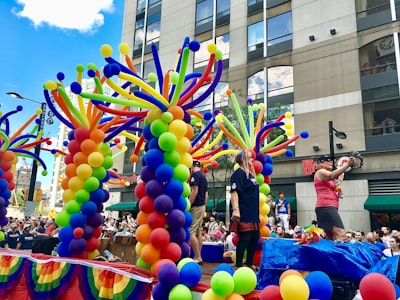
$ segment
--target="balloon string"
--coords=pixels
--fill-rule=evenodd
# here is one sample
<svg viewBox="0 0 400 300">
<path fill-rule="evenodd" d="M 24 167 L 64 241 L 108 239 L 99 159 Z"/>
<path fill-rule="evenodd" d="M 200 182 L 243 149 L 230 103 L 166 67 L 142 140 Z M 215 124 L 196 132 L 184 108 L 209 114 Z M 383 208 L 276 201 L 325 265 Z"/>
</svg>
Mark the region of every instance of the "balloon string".
<svg viewBox="0 0 400 300">
<path fill-rule="evenodd" d="M 9 149 L 12 151 L 16 153 L 18 153 L 22 154 L 18 156 L 26 157 L 30 158 L 37 162 L 39 162 L 42 167 L 46 170 L 47 168 L 45 163 L 40 157 L 33 153 L 29 151 L 22 149 L 18 149 L 12 148 L 14 149 Z"/>
<path fill-rule="evenodd" d="M 58 119 L 59 120 L 68 127 L 72 129 L 74 128 L 74 125 L 69 121 L 60 113 L 59 109 L 56 109 L 54 105 L 53 101 L 50 96 L 49 91 L 50 90 L 45 90 L 43 91 L 44 97 L 45 99 L 49 109 L 51 110 Z M 51 93 L 54 100 L 54 101 L 58 103 L 56 97 L 58 97 L 58 92 L 55 90 L 54 89 Z M 62 107 L 59 106 L 60 109 L 61 107 L 61 111 L 63 111 Z"/>
<path fill-rule="evenodd" d="M 23 145 L 23 146 L 17 148 L 22 149 L 30 149 L 37 145 L 47 141 L 50 139 L 48 138 L 44 139 L 41 139 L 31 143 Z"/>
<path fill-rule="evenodd" d="M 6 133 L 0 130 L 0 135 L 2 138 L 4 142 L 4 143 L 1 148 L 2 151 L 6 151 L 4 150 L 8 149 L 10 142 L 8 136 L 5 134 Z"/>
<path fill-rule="evenodd" d="M 82 116 L 86 115 L 85 114 L 84 105 L 82 97 L 79 95 L 77 95 L 78 104 L 79 110 Z M 78 71 L 77 76 L 77 81 L 81 86 L 82 84 L 82 72 Z M 86 116 L 86 120 L 87 122 L 87 118 Z"/>
<path fill-rule="evenodd" d="M 144 135 L 141 135 L 138 142 L 137 142 L 136 146 L 134 150 L 134 154 L 137 155 L 138 155 L 139 152 L 144 142 Z"/>
<path fill-rule="evenodd" d="M 255 129 L 254 131 L 256 135 L 258 133 L 261 127 L 261 124 L 265 110 L 264 106 L 262 109 L 261 107 L 260 113 L 259 113 Z"/>
<path fill-rule="evenodd" d="M 264 126 L 258 133 L 256 137 L 255 151 L 258 152 L 260 148 L 260 144 L 263 136 L 264 136 L 264 132 L 265 132 L 269 129 L 276 127 L 278 127 L 284 125 L 284 122 L 279 122 L 275 123 L 271 123 Z"/>
<path fill-rule="evenodd" d="M 261 140 L 264 140 L 265 136 L 269 134 L 273 129 L 274 127 L 273 128 L 269 128 L 269 129 L 265 131 L 261 137 Z M 279 122 L 285 118 L 285 115 L 283 114 L 279 116 L 275 121 L 275 122 Z"/>
<path fill-rule="evenodd" d="M 269 153 L 269 156 L 273 157 L 277 157 L 278 156 L 286 153 L 287 151 L 287 149 L 281 149 L 283 150 L 279 150 L 275 152 Z"/>
<path fill-rule="evenodd" d="M 155 44 L 152 44 L 151 47 L 153 57 L 153 61 L 155 66 L 158 80 L 159 88 L 160 91 L 164 90 L 163 89 L 163 74 L 161 65 L 158 53 L 157 48 Z"/>
<path fill-rule="evenodd" d="M 129 69 L 133 71 L 134 73 L 138 73 L 138 72 L 135 67 L 131 58 L 129 55 L 125 55 L 125 61 Z"/>
<path fill-rule="evenodd" d="M 90 125 L 90 131 L 93 131 L 96 127 L 97 129 L 101 118 L 103 114 L 101 113 L 97 113 L 92 120 L 91 124 Z"/>
<path fill-rule="evenodd" d="M 87 112 L 88 120 L 90 124 L 91 127 L 92 123 L 92 118 L 94 118 L 97 116 L 98 110 L 96 106 L 94 105 L 92 101 L 89 101 L 87 107 Z M 101 84 L 102 86 L 106 80 L 106 77 L 104 76 L 102 76 L 100 80 Z M 96 94 L 97 92 L 97 86 L 94 91 Z"/>
<path fill-rule="evenodd" d="M 218 141 L 222 138 L 224 132 L 220 131 L 217 136 L 214 140 L 214 141 L 210 143 L 210 144 L 203 148 L 197 151 L 192 149 L 191 154 L 197 156 L 195 155 L 199 155 L 205 152 L 209 149 L 216 145 Z"/>
<path fill-rule="evenodd" d="M 147 115 L 147 111 L 124 111 L 115 109 L 105 106 L 101 104 L 98 104 L 97 107 L 100 110 L 107 113 L 121 115 L 119 116 L 123 116 L 140 117 L 138 116 L 144 117 Z"/>
<path fill-rule="evenodd" d="M 129 138 L 129 139 L 134 141 L 137 142 L 139 141 L 139 137 L 133 134 L 126 131 L 122 131 L 121 134 L 121 135 L 126 137 Z"/>
<path fill-rule="evenodd" d="M 218 153 L 214 155 L 207 160 L 203 161 L 200 162 L 203 164 L 208 164 L 212 162 L 214 160 L 221 156 L 225 155 L 234 154 L 238 153 L 239 150 L 229 149 L 231 150 L 225 150 Z"/>
<path fill-rule="evenodd" d="M 222 150 L 223 150 L 223 146 L 221 145 L 219 146 L 213 150 L 202 155 L 193 156 L 192 154 L 192 156 L 195 158 L 201 160 L 199 159 L 210 157 L 216 153 Z"/>
<path fill-rule="evenodd" d="M 168 99 L 168 94 L 170 79 L 170 72 L 173 70 L 169 70 L 165 75 L 164 79 L 163 84 L 162 94 L 165 99 Z"/>
<path fill-rule="evenodd" d="M 111 128 L 112 125 L 116 124 L 119 119 L 120 121 L 121 116 L 115 116 L 112 120 L 107 123 L 109 124 L 104 125 L 103 130 L 105 132 L 110 128 Z M 122 110 L 128 110 L 128 108 L 130 107 L 124 106 Z"/>
<path fill-rule="evenodd" d="M 252 148 L 251 145 L 249 135 L 247 131 L 244 119 L 240 109 L 240 107 L 237 99 L 235 93 L 232 92 L 230 95 L 232 102 L 234 106 L 239 123 L 244 136 L 244 140 L 246 141 L 246 147 L 244 148 Z"/>
<path fill-rule="evenodd" d="M 244 145 L 241 144 L 240 141 L 229 132 L 222 123 L 219 123 L 218 125 L 219 127 L 228 138 L 241 149 L 243 149 Z"/>
<path fill-rule="evenodd" d="M 26 129 L 28 125 L 34 121 L 38 116 L 39 115 L 34 115 L 32 116 L 10 137 L 9 140 L 12 141 L 18 136 L 20 136 L 22 131 Z"/>
<path fill-rule="evenodd" d="M 193 115 L 199 118 L 199 119 L 203 119 L 204 117 L 202 114 L 192 109 L 188 109 L 187 112 L 191 115 Z"/>
<path fill-rule="evenodd" d="M 182 63 L 179 73 L 178 81 L 176 85 L 176 86 L 171 102 L 170 101 L 171 106 L 177 105 L 177 104 L 179 100 L 180 93 L 182 89 L 185 76 L 188 63 L 188 59 L 190 51 L 188 47 L 183 48 Z"/>
</svg>

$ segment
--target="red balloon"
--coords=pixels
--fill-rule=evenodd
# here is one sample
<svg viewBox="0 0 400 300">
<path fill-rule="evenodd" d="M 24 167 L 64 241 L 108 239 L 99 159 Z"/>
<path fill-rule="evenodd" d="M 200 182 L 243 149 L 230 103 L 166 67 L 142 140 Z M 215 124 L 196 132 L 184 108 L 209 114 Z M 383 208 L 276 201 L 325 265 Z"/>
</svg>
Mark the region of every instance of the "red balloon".
<svg viewBox="0 0 400 300">
<path fill-rule="evenodd" d="M 254 263 L 256 266 L 260 266 L 262 255 L 262 250 L 256 250 L 255 254 L 254 255 Z"/>
<path fill-rule="evenodd" d="M 86 139 L 90 139 L 90 134 L 89 129 L 81 127 L 80 128 L 76 128 L 74 132 L 75 139 L 80 143 Z"/>
<path fill-rule="evenodd" d="M 14 176 L 12 172 L 8 171 L 4 171 L 2 176 L 1 178 L 6 180 L 8 181 L 12 181 L 14 178 Z"/>
<path fill-rule="evenodd" d="M 99 238 L 102 232 L 102 227 L 100 226 L 98 227 L 93 228 L 93 237 L 98 238 Z"/>
<path fill-rule="evenodd" d="M 84 230 L 82 228 L 78 227 L 74 229 L 73 234 L 75 238 L 81 238 L 83 236 L 84 232 Z"/>
<path fill-rule="evenodd" d="M 11 163 L 7 161 L 1 161 L 0 164 L 0 169 L 4 170 L 3 171 L 3 172 L 5 171 L 9 171 L 11 168 Z"/>
<path fill-rule="evenodd" d="M 7 189 L 11 191 L 14 190 L 15 186 L 15 183 L 12 181 L 8 182 L 8 184 Z"/>
<path fill-rule="evenodd" d="M 213 160 L 211 163 L 211 167 L 215 169 L 216 168 L 217 168 L 219 164 L 218 163 L 217 161 Z"/>
<path fill-rule="evenodd" d="M 160 213 L 155 211 L 154 211 L 148 215 L 148 225 L 152 228 L 164 228 L 166 224 L 166 215 Z"/>
<path fill-rule="evenodd" d="M 81 151 L 80 147 L 80 143 L 78 141 L 74 140 L 73 140 L 69 142 L 67 147 L 69 152 L 72 154 L 74 154 Z"/>
<path fill-rule="evenodd" d="M 161 258 L 164 259 L 169 259 L 173 261 L 173 262 L 177 262 L 180 258 L 182 253 L 180 246 L 178 244 L 171 242 L 166 247 L 161 250 Z"/>
<path fill-rule="evenodd" d="M 154 199 L 148 196 L 146 196 L 141 199 L 140 198 L 139 205 L 140 211 L 142 211 L 147 214 L 149 214 L 153 212 L 154 210 Z"/>
<path fill-rule="evenodd" d="M 75 254 L 71 257 L 75 258 L 84 259 L 88 259 L 88 252 L 86 251 L 82 251 L 84 252 L 77 254 Z"/>
<path fill-rule="evenodd" d="M 202 172 L 205 174 L 207 174 L 209 171 L 207 167 L 203 167 Z"/>
<path fill-rule="evenodd" d="M 263 168 L 263 164 L 260 162 L 256 160 L 254 160 L 253 163 L 254 169 L 256 174 L 260 174 Z"/>
<path fill-rule="evenodd" d="M 166 229 L 162 228 L 156 228 L 151 232 L 150 237 L 150 241 L 153 246 L 158 249 L 159 249 L 163 248 L 167 246 L 170 240 L 170 235 L 168 231 Z"/>
<path fill-rule="evenodd" d="M 146 182 L 142 181 L 143 182 L 138 183 L 135 188 L 135 194 L 137 197 L 137 198 L 141 199 L 147 195 L 146 192 L 145 187 L 146 189 Z"/>
<path fill-rule="evenodd" d="M 100 240 L 96 238 L 93 237 L 87 240 L 86 252 L 88 252 L 88 253 L 100 248 Z"/>
<path fill-rule="evenodd" d="M 270 184 L 271 180 L 270 176 L 264 176 L 264 183 L 269 184 Z"/>
<path fill-rule="evenodd" d="M 236 247 L 237 245 L 237 244 L 239 237 L 239 233 L 238 235 L 237 233 L 233 235 L 232 242 Z"/>
<path fill-rule="evenodd" d="M 379 273 L 372 272 L 368 274 L 363 277 L 359 285 L 359 289 L 363 300 L 391 300 L 396 299 L 396 292 L 394 287 L 390 280 L 385 276 Z"/>
<path fill-rule="evenodd" d="M 268 285 L 270 286 L 266 286 L 262 291 L 260 295 L 260 300 L 280 300 L 284 299 L 281 297 L 280 291 L 280 287 L 277 285 Z"/>
<path fill-rule="evenodd" d="M 73 154 L 69 153 L 70 154 L 65 155 L 64 160 L 65 164 L 67 165 L 73 163 L 74 163 L 73 160 Z"/>
</svg>

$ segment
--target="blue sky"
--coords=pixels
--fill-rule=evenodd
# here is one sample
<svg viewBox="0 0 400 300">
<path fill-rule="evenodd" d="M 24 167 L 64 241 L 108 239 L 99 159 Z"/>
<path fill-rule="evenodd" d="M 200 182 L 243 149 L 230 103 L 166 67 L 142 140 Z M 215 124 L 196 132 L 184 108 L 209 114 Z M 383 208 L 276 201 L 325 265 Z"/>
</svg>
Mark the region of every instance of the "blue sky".
<svg viewBox="0 0 400 300">
<path fill-rule="evenodd" d="M 3 113 L 14 109 L 18 105 L 22 105 L 25 109 L 15 118 L 11 118 L 11 130 L 15 131 L 27 120 L 40 105 L 24 100 L 17 100 L 5 94 L 11 91 L 16 92 L 24 97 L 43 102 L 43 84 L 49 80 L 56 80 L 56 73 L 63 72 L 66 76 L 65 83 L 68 84 L 74 80 L 76 76 L 75 66 L 79 64 L 95 63 L 99 68 L 105 64 L 99 48 L 104 44 L 110 44 L 114 50 L 114 57 L 119 58 L 118 46 L 121 42 L 124 0 L 1 0 L 0 5 L 0 60 L 1 64 L 0 79 L 0 109 Z M 46 163 L 50 174 L 45 177 L 41 176 L 39 167 L 38 180 L 42 182 L 42 187 L 50 185 L 54 158 L 42 151 L 41 157 Z M 52 126 L 45 124 L 44 133 L 53 138 L 57 135 L 59 121 L 57 121 Z"/>
</svg>

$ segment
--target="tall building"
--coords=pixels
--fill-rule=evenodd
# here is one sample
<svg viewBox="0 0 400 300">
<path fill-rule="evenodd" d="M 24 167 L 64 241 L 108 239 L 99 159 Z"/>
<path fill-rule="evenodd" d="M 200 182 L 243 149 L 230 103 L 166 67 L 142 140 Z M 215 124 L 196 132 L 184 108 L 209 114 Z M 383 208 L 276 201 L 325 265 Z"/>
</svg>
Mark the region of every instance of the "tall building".
<svg viewBox="0 0 400 300">
<path fill-rule="evenodd" d="M 155 72 L 151 52 L 151 44 L 157 44 L 161 63 L 164 69 L 172 68 L 175 61 L 176 51 L 186 36 L 201 42 L 201 49 L 188 61 L 193 70 L 201 70 L 206 62 L 204 54 L 209 43 L 215 43 L 223 54 L 224 70 L 220 85 L 200 110 L 226 105 L 226 99 L 222 96 L 227 87 L 236 90 L 243 104 L 247 98 L 264 103 L 269 111 L 280 104 L 293 111 L 296 131 L 309 131 L 309 139 L 298 141 L 294 147 L 294 157 L 275 160 L 271 186 L 273 191 L 285 191 L 286 195 L 295 199 L 293 205 L 297 214 L 297 223 L 305 227 L 315 218 L 314 207 L 316 197 L 313 185 L 311 160 L 321 155 L 334 153 L 338 157 L 345 156 L 355 150 L 363 155 L 363 167 L 346 173 L 343 189 L 345 196 L 341 202 L 340 212 L 346 228 L 368 231 L 386 224 L 395 229 L 400 227 L 400 157 L 399 153 L 400 139 L 399 62 L 400 1 L 372 0 L 300 0 L 296 1 L 278 0 L 212 0 L 180 1 L 179 6 L 175 0 L 133 0 L 125 2 L 125 8 L 122 41 L 131 45 L 133 62 L 144 78 L 151 72 Z M 332 134 L 345 131 L 347 139 L 339 139 Z"/>
</svg>

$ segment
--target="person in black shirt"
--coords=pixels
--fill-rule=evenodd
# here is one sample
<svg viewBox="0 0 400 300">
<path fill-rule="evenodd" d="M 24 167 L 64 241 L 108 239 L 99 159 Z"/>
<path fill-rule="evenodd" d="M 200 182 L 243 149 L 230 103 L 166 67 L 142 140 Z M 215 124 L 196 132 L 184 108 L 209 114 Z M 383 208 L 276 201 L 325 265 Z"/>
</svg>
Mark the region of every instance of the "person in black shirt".
<svg viewBox="0 0 400 300">
<path fill-rule="evenodd" d="M 259 227 L 259 186 L 257 181 L 255 178 L 255 173 L 253 163 L 252 151 L 246 150 L 242 150 L 235 158 L 236 162 L 240 167 L 235 170 L 230 179 L 231 187 L 231 206 L 232 212 L 230 230 L 239 234 L 239 237 L 236 248 L 236 267 L 242 267 L 245 250 L 247 250 L 246 265 L 253 269 L 257 269 L 253 262 L 257 244 L 260 236 Z"/>
<path fill-rule="evenodd" d="M 33 243 L 34 239 L 34 234 L 31 233 L 31 224 L 25 224 L 23 228 L 23 233 L 19 236 L 16 249 L 19 250 L 32 250 Z"/>
<path fill-rule="evenodd" d="M 16 249 L 18 239 L 20 235 L 20 233 L 18 229 L 18 225 L 15 223 L 11 223 L 10 228 L 11 228 L 10 231 L 8 231 L 6 236 L 9 247 L 9 248 L 14 249 Z"/>
<path fill-rule="evenodd" d="M 207 180 L 205 176 L 201 170 L 201 165 L 199 161 L 193 161 L 192 174 L 190 180 L 191 192 L 189 198 L 191 205 L 190 213 L 191 212 L 193 219 L 192 225 L 189 227 L 190 232 L 190 243 L 193 250 L 194 256 L 193 258 L 197 263 L 202 264 L 201 250 L 202 246 L 202 237 L 201 233 L 205 211 L 206 206 L 208 199 L 208 184 Z"/>
</svg>

